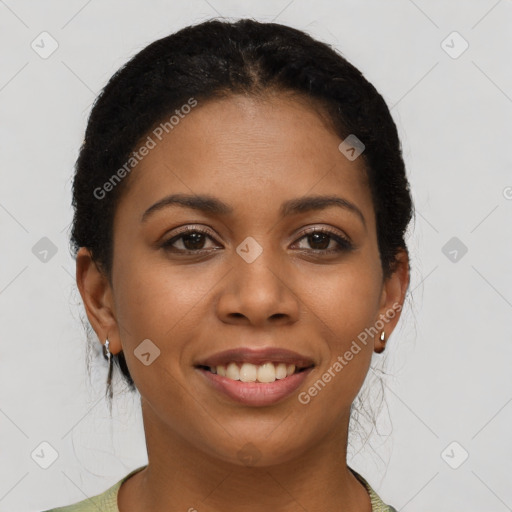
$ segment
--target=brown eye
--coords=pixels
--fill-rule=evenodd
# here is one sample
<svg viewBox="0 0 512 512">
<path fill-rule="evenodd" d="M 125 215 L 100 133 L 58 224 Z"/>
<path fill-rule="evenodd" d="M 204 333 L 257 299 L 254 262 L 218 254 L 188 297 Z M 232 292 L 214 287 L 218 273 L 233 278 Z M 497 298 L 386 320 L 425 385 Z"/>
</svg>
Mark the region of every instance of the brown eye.
<svg viewBox="0 0 512 512">
<path fill-rule="evenodd" d="M 299 239 L 299 241 L 305 239 L 313 252 L 330 254 L 339 252 L 353 250 L 353 245 L 349 240 L 342 236 L 327 229 L 321 228 L 313 228 L 313 229 L 306 231 L 304 236 Z M 307 248 L 299 247 L 303 249 L 307 250 Z"/>
<path fill-rule="evenodd" d="M 196 232 L 192 232 L 180 237 L 186 250 L 195 250 L 202 249 L 204 245 L 205 241 L 205 234 Z"/>
<path fill-rule="evenodd" d="M 177 235 L 168 240 L 161 245 L 161 247 L 172 252 L 192 253 L 209 250 L 212 248 L 205 248 L 205 244 L 208 239 L 214 241 L 208 232 L 197 228 L 187 228 Z M 180 243 L 182 247 L 179 247 Z"/>
<path fill-rule="evenodd" d="M 315 233 L 307 235 L 308 242 L 313 249 L 327 249 L 333 239 L 333 237 L 325 233 Z"/>
</svg>

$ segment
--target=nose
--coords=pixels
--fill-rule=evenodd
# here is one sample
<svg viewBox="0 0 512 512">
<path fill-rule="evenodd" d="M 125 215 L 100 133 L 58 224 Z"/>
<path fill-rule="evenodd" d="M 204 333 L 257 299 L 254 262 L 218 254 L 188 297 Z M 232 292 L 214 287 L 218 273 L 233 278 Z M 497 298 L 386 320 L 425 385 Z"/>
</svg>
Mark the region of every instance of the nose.
<svg viewBox="0 0 512 512">
<path fill-rule="evenodd" d="M 291 273 L 292 269 L 286 266 L 282 258 L 278 258 L 270 249 L 265 249 L 254 261 L 249 262 L 234 252 L 231 260 L 232 268 L 222 281 L 222 285 L 216 307 L 218 317 L 225 323 L 263 327 L 291 324 L 298 320 L 300 309 L 300 300 L 296 293 Z"/>
</svg>

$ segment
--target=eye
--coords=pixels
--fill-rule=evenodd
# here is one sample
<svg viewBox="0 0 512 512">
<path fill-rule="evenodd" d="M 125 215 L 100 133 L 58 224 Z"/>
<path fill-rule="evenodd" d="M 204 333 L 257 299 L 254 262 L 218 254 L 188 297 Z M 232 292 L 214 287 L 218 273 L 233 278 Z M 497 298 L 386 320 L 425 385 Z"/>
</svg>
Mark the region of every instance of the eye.
<svg viewBox="0 0 512 512">
<path fill-rule="evenodd" d="M 353 244 L 345 237 L 336 232 L 326 228 L 320 228 L 316 227 L 305 231 L 303 236 L 298 241 L 305 239 L 310 246 L 312 246 L 312 251 L 315 253 L 321 253 L 326 254 L 337 253 L 345 251 L 349 251 L 353 249 Z"/>
<path fill-rule="evenodd" d="M 199 254 L 203 252 L 210 252 L 220 246 L 205 247 L 205 243 L 209 240 L 215 242 L 215 240 L 210 231 L 194 226 L 186 226 L 180 230 L 177 234 L 160 245 L 167 251 L 182 254 Z M 354 248 L 353 244 L 346 238 L 338 233 L 326 228 L 321 228 L 315 227 L 304 231 L 296 243 L 300 243 L 301 240 L 305 240 L 312 248 L 299 247 L 299 250 L 321 254 L 329 254 L 349 251 Z"/>
<path fill-rule="evenodd" d="M 161 247 L 168 251 L 185 254 L 198 253 L 205 251 L 209 251 L 213 248 L 205 248 L 204 246 L 207 239 L 214 240 L 209 231 L 193 226 L 188 226 L 183 229 L 175 236 L 164 242 Z M 176 247 L 175 244 L 183 246 L 181 247 Z"/>
</svg>

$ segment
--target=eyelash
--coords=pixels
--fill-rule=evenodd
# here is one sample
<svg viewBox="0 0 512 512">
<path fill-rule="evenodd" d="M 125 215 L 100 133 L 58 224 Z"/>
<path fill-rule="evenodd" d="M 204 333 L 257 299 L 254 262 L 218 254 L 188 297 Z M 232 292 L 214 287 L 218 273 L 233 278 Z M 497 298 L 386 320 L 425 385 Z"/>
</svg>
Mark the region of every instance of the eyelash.
<svg viewBox="0 0 512 512">
<path fill-rule="evenodd" d="M 352 243 L 346 238 L 327 228 L 319 228 L 316 227 L 305 230 L 297 240 L 297 242 L 305 238 L 309 235 L 317 233 L 327 235 L 337 243 L 339 247 L 332 249 L 298 249 L 303 252 L 312 252 L 315 254 L 319 254 L 324 255 L 351 251 L 355 248 Z M 172 247 L 175 242 L 192 233 L 197 233 L 205 235 L 212 240 L 215 241 L 212 235 L 209 231 L 197 227 L 187 226 L 170 239 L 164 242 L 160 247 L 169 251 L 184 255 L 191 254 L 197 255 L 203 253 L 211 252 L 211 249 L 184 250 L 180 249 L 176 249 Z"/>
</svg>

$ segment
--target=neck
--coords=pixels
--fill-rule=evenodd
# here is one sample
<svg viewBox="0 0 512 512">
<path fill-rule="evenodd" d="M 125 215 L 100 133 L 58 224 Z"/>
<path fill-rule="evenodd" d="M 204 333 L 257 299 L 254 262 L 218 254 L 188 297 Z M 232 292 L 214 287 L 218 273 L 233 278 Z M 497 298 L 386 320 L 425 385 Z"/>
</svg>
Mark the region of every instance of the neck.
<svg viewBox="0 0 512 512">
<path fill-rule="evenodd" d="M 282 512 L 295 512 L 299 510 L 351 510 L 359 512 L 371 512 L 370 498 L 366 489 L 351 472 L 346 463 L 346 449 L 348 429 L 348 417 L 344 427 L 328 438 L 324 439 L 296 458 L 270 466 L 252 467 L 221 460 L 190 444 L 186 439 L 167 429 L 165 437 L 161 437 L 164 426 L 148 409 L 143 406 L 144 423 L 148 453 L 148 466 L 123 483 L 118 494 L 118 505 L 120 512 L 130 512 L 134 510 L 180 510 L 192 512 L 216 512 L 228 510 L 238 510 L 242 512 L 259 512 L 266 506 L 272 510 Z"/>
</svg>

